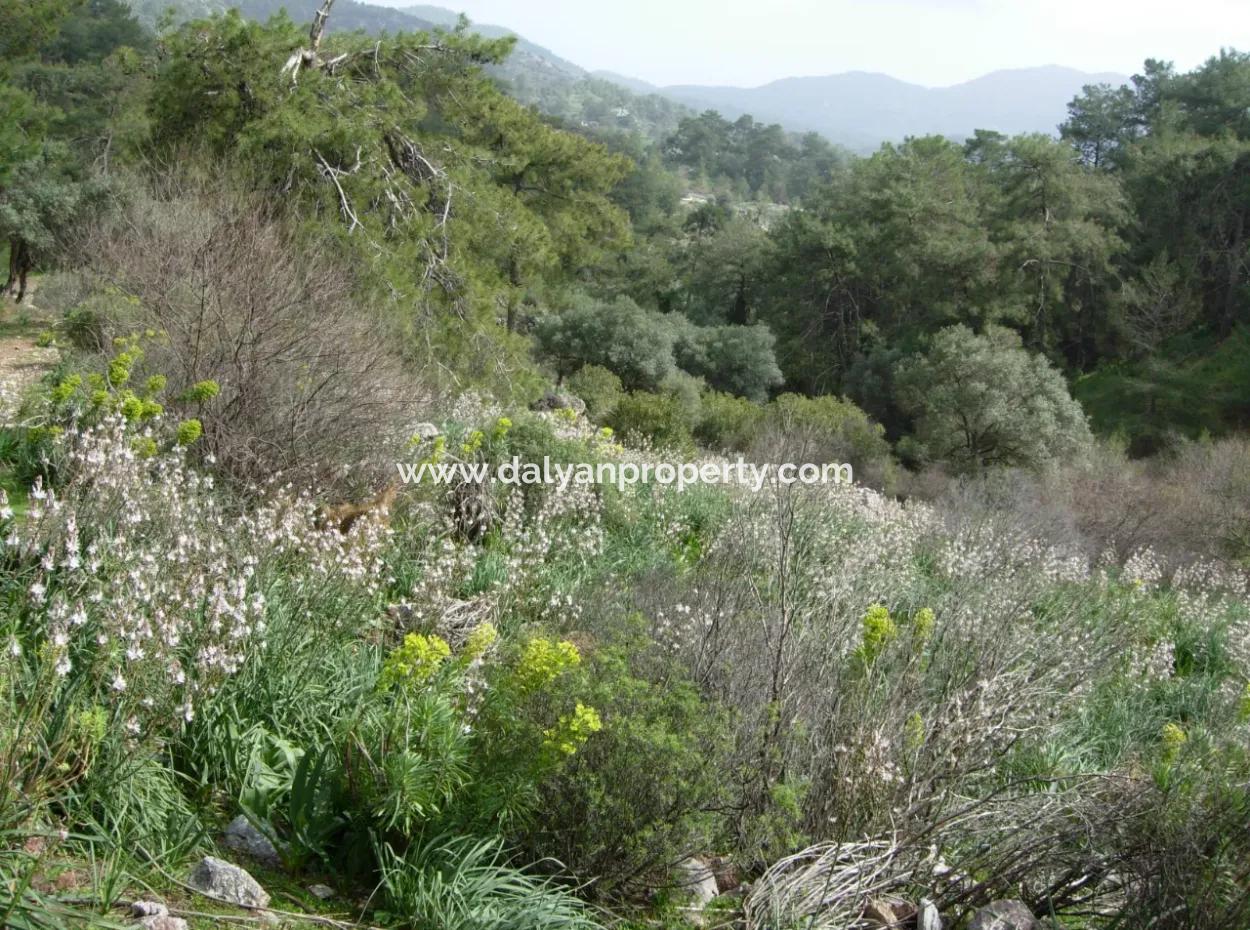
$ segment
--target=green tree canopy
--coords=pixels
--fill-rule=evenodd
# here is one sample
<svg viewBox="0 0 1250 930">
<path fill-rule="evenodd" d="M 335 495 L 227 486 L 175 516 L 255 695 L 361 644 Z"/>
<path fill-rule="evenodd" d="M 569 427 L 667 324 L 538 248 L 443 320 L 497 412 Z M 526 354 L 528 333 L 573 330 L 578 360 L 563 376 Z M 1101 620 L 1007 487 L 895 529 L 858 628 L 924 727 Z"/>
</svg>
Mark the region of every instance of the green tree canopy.
<svg viewBox="0 0 1250 930">
<path fill-rule="evenodd" d="M 1042 356 L 1024 351 L 1016 334 L 1000 327 L 991 327 L 982 336 L 958 324 L 936 333 L 926 354 L 913 357 L 899 364 L 895 377 L 900 403 L 915 418 L 914 445 L 924 459 L 946 462 L 958 470 L 972 470 L 993 466 L 1035 467 L 1078 452 L 1091 438 L 1081 406 L 1070 396 L 1063 376 Z"/>
<path fill-rule="evenodd" d="M 775 356 L 775 337 L 765 325 L 757 324 L 701 327 L 691 325 L 682 327 L 676 345 L 676 357 L 679 367 L 690 374 L 703 378 L 713 389 L 759 401 L 766 400 L 771 389 L 780 385 L 784 380 Z"/>
<path fill-rule="evenodd" d="M 616 374 L 628 390 L 654 390 L 675 370 L 674 353 L 675 334 L 668 320 L 659 314 L 644 310 L 626 296 L 610 302 L 601 302 L 579 295 L 567 310 L 540 319 L 535 332 L 540 352 L 552 363 L 562 378 L 587 365 L 601 366 Z"/>
</svg>

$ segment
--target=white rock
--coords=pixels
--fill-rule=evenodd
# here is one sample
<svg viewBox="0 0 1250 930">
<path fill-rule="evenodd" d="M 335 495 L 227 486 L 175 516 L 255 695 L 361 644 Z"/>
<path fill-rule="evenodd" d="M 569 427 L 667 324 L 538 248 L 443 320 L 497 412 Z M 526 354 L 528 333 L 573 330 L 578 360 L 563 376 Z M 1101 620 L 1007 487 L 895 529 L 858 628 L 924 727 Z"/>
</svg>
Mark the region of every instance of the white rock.
<svg viewBox="0 0 1250 930">
<path fill-rule="evenodd" d="M 144 916 L 138 924 L 147 930 L 188 930 L 188 924 L 186 920 L 166 914 Z"/>
<path fill-rule="evenodd" d="M 131 903 L 130 909 L 132 917 L 162 916 L 168 915 L 168 909 L 166 905 L 160 902 L 145 900 L 138 900 Z"/>
<path fill-rule="evenodd" d="M 942 923 L 937 907 L 932 901 L 922 898 L 919 903 L 917 919 L 918 930 L 942 930 Z"/>
<path fill-rule="evenodd" d="M 977 911 L 969 925 L 968 930 L 1042 930 L 1042 925 L 1020 900 L 1001 900 L 993 902 Z"/>
<path fill-rule="evenodd" d="M 266 907 L 270 901 L 270 897 L 254 878 L 242 868 L 215 857 L 210 856 L 204 858 L 192 871 L 188 881 L 192 888 L 216 900 L 248 908 Z"/>
<path fill-rule="evenodd" d="M 708 863 L 696 858 L 691 858 L 683 861 L 677 866 L 674 878 L 676 883 L 689 897 L 696 908 L 702 908 L 719 894 L 714 872 Z"/>
</svg>

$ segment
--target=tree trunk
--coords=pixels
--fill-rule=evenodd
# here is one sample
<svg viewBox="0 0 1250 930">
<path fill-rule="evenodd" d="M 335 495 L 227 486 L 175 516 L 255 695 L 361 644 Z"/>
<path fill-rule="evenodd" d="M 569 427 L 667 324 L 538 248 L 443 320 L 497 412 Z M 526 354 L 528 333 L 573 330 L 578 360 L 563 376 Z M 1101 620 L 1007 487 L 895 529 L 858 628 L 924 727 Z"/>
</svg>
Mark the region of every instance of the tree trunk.
<svg viewBox="0 0 1250 930">
<path fill-rule="evenodd" d="M 10 237 L 10 248 L 8 278 L 3 291 L 6 296 L 13 297 L 16 303 L 22 303 L 27 287 L 27 279 L 31 264 L 29 251 L 24 241 L 16 237 Z"/>
<path fill-rule="evenodd" d="M 518 306 L 521 300 L 521 278 L 519 266 L 516 257 L 512 256 L 509 261 L 509 281 L 511 286 L 506 309 L 506 331 L 511 334 L 516 331 L 518 311 Z"/>
<path fill-rule="evenodd" d="M 1242 275 L 1245 246 L 1245 212 L 1238 212 L 1235 223 L 1232 241 L 1228 249 L 1227 268 L 1227 278 L 1225 286 L 1224 305 L 1220 329 L 1221 335 L 1226 336 L 1231 332 L 1236 322 L 1240 279 Z"/>
<path fill-rule="evenodd" d="M 740 278 L 736 290 L 735 298 L 730 321 L 737 325 L 749 325 L 750 310 L 747 299 L 747 283 L 745 278 Z"/>
<path fill-rule="evenodd" d="M 16 288 L 17 276 L 17 270 L 19 251 L 19 244 L 15 239 L 10 239 L 9 249 L 8 275 L 2 291 L 0 291 L 5 296 L 12 296 Z"/>
</svg>

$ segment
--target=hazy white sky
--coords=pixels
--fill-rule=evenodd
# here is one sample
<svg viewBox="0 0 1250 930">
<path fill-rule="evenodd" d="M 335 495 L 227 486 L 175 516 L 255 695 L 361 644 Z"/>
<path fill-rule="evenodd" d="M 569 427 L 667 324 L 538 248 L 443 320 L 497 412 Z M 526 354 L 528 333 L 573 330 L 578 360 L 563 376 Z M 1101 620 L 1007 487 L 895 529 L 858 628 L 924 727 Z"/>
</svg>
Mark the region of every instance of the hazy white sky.
<svg viewBox="0 0 1250 930">
<path fill-rule="evenodd" d="M 868 69 L 933 87 L 955 83 L 1001 68 L 1057 64 L 1093 71 L 1136 72 L 1147 56 L 1170 60 L 1187 70 L 1224 47 L 1250 48 L 1250 0 L 627 0 L 433 0 L 481 22 L 506 26 L 583 67 L 612 70 L 660 84 L 689 83 L 760 84 L 781 77 Z M 400 8 L 415 0 L 369 0 Z"/>
</svg>

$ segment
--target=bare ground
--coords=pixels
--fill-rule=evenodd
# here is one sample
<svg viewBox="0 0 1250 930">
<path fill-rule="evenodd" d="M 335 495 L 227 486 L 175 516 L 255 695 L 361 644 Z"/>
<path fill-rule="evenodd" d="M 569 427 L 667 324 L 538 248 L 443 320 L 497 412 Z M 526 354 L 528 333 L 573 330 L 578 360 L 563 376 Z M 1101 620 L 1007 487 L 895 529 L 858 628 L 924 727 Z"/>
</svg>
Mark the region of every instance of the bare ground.
<svg viewBox="0 0 1250 930">
<path fill-rule="evenodd" d="M 8 300 L 0 304 L 0 427 L 9 426 L 15 423 L 23 393 L 56 365 L 60 352 L 54 347 L 42 347 L 37 344 L 37 333 L 40 328 L 38 312 L 31 308 L 22 308 L 22 317 Z"/>
</svg>

